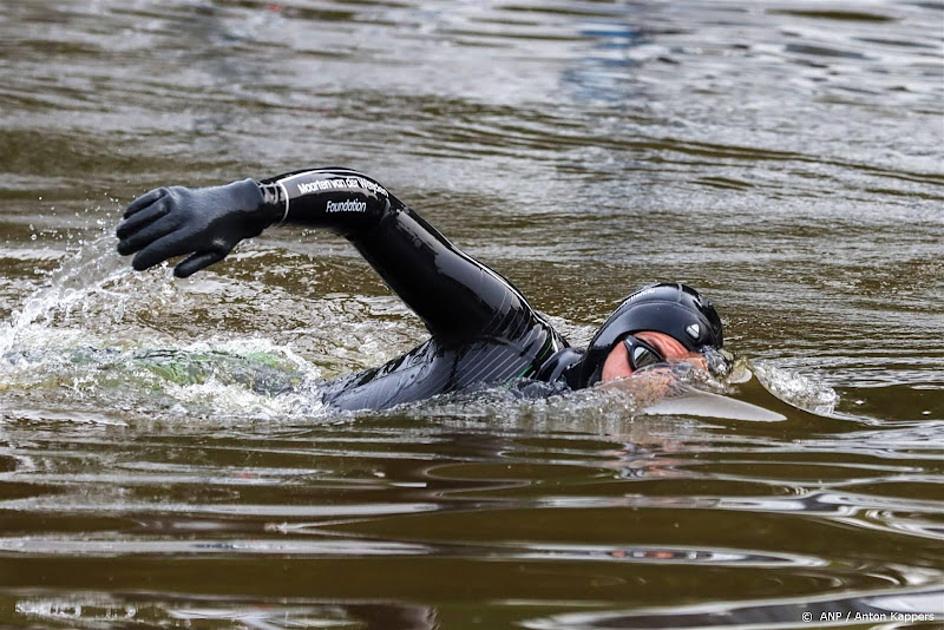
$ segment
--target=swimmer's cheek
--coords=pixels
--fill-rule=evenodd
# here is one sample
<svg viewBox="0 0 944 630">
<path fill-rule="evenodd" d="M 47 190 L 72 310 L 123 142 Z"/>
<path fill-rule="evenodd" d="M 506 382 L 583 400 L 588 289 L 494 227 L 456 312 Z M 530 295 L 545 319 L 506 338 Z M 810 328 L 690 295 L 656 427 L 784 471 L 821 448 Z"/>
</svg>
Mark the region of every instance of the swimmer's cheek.
<svg viewBox="0 0 944 630">
<path fill-rule="evenodd" d="M 708 362 L 704 355 L 700 354 L 692 353 L 689 357 L 683 360 L 683 362 L 693 365 L 696 369 L 708 372 Z"/>
<path fill-rule="evenodd" d="M 620 378 L 598 385 L 602 390 L 621 391 L 628 393 L 637 398 L 647 400 L 658 399 L 670 393 L 672 386 L 677 380 L 670 368 L 658 367 L 653 367 L 641 372 L 637 372 L 627 377 Z"/>
</svg>

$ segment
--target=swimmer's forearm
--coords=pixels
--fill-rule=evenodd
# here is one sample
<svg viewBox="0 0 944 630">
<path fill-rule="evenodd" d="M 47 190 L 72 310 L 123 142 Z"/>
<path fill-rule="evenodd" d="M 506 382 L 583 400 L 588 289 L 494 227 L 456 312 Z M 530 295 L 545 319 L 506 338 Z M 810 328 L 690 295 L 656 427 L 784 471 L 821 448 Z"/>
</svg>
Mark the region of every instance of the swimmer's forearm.
<svg viewBox="0 0 944 630">
<path fill-rule="evenodd" d="M 503 278 L 456 247 L 437 230 L 373 179 L 356 171 L 338 168 L 325 168 L 289 173 L 259 182 L 266 214 L 272 224 L 285 223 L 330 229 L 346 237 L 386 282 L 426 324 L 432 333 L 444 341 L 463 340 L 480 335 L 514 336 L 526 328 L 520 322 L 529 321 L 532 312 L 525 299 Z"/>
<path fill-rule="evenodd" d="M 262 180 L 259 185 L 263 200 L 263 211 L 271 224 L 289 223 L 310 227 L 326 228 L 348 237 L 353 238 L 374 226 L 390 208 L 392 199 L 396 205 L 403 205 L 394 200 L 384 187 L 370 177 L 352 170 L 339 168 L 319 168 L 292 172 Z"/>
<path fill-rule="evenodd" d="M 422 318 L 431 332 L 445 342 L 463 342 L 482 336 L 512 339 L 526 331 L 534 314 L 524 298 L 503 278 L 453 245 L 439 232 L 372 178 L 349 169 L 323 168 L 285 174 L 259 182 L 247 179 L 221 186 L 194 188 L 175 186 L 153 190 L 131 201 L 117 230 L 119 255 L 135 255 L 132 264 L 136 270 L 145 270 L 173 257 L 188 256 L 175 267 L 175 274 L 183 278 L 224 259 L 241 240 L 256 236 L 273 224 L 286 223 L 330 229 L 346 237 L 393 290 Z"/>
<path fill-rule="evenodd" d="M 284 222 L 331 229 L 347 237 L 357 244 L 359 238 L 371 232 L 384 216 L 403 210 L 405 206 L 393 198 L 379 183 L 364 175 L 347 169 L 327 168 L 290 173 L 259 182 L 247 179 L 224 185 L 199 188 L 176 186 L 158 188 L 138 197 L 128 205 L 116 233 L 119 239 L 117 250 L 120 255 L 135 255 L 132 263 L 135 269 L 144 270 L 176 256 L 190 256 L 174 268 L 177 276 L 186 277 L 225 258 L 240 241 L 257 235 L 273 224 Z"/>
</svg>

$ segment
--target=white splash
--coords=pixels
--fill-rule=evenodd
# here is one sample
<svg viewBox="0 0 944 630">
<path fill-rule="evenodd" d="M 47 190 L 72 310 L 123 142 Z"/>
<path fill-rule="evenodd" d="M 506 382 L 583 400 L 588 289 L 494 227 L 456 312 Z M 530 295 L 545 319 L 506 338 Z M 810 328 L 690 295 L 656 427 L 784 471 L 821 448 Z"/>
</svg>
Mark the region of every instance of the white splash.
<svg viewBox="0 0 944 630">
<path fill-rule="evenodd" d="M 321 414 L 322 404 L 307 386 L 321 377 L 320 369 L 288 347 L 261 336 L 180 341 L 173 331 L 160 328 L 205 296 L 192 294 L 192 287 L 173 281 L 167 273 L 136 273 L 114 251 L 114 236 L 105 234 L 81 246 L 76 253 L 64 257 L 61 264 L 6 322 L 0 323 L 0 407 L 12 408 L 73 409 L 80 417 L 79 408 L 110 409 L 119 414 L 144 413 L 152 417 L 209 416 L 274 418 Z"/>
<path fill-rule="evenodd" d="M 763 387 L 780 400 L 790 405 L 815 414 L 827 416 L 832 415 L 839 401 L 839 397 L 836 391 L 821 380 L 803 374 L 797 371 L 779 367 L 768 361 L 757 361 L 750 364 L 750 369 Z"/>
<path fill-rule="evenodd" d="M 21 309 L 13 315 L 9 321 L 0 327 L 0 362 L 23 337 L 32 335 L 35 340 L 37 328 L 46 329 L 57 314 L 67 314 L 87 303 L 90 294 L 98 292 L 108 297 L 121 297 L 106 287 L 122 277 L 130 274 L 130 267 L 115 256 L 104 255 L 106 249 L 112 248 L 114 237 L 103 235 L 79 249 L 74 255 L 65 259 L 59 269 L 48 277 L 48 287 L 39 290 L 27 299 Z M 122 312 L 119 308 L 114 311 L 116 317 L 120 318 Z M 119 298 L 117 306 L 122 304 Z"/>
</svg>

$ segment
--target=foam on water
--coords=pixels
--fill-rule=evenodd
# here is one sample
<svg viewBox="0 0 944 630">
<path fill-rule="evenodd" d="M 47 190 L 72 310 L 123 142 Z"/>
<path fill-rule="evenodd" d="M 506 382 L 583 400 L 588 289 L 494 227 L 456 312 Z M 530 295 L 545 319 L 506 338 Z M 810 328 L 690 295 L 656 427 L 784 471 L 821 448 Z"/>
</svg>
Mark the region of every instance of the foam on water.
<svg viewBox="0 0 944 630">
<path fill-rule="evenodd" d="M 171 417 L 219 415 L 265 419 L 322 414 L 322 406 L 316 397 L 304 394 L 307 384 L 320 378 L 320 369 L 286 346 L 257 335 L 179 342 L 171 335 L 147 326 L 139 315 L 180 303 L 183 290 L 165 274 L 137 274 L 114 253 L 114 238 L 104 234 L 83 245 L 49 276 L 45 286 L 26 299 L 21 309 L 0 326 L 0 399 L 6 408 L 98 406 L 118 411 Z"/>
<path fill-rule="evenodd" d="M 88 304 L 90 296 L 98 292 L 114 297 L 118 295 L 105 288 L 123 275 L 128 275 L 128 265 L 119 265 L 116 257 L 102 256 L 108 238 L 103 236 L 90 243 L 82 246 L 74 256 L 67 258 L 57 271 L 49 276 L 47 287 L 40 289 L 27 299 L 20 311 L 14 314 L 0 329 L 0 360 L 8 360 L 8 354 L 16 348 L 19 342 L 35 340 L 38 332 L 48 328 L 56 314 L 68 315 L 76 308 Z M 121 314 L 120 305 L 122 301 L 118 300 L 116 314 L 119 318 Z"/>
<path fill-rule="evenodd" d="M 751 363 L 750 368 L 756 378 L 768 391 L 782 401 L 800 409 L 819 415 L 829 416 L 833 414 L 839 401 L 839 396 L 835 390 L 822 381 L 796 371 L 774 365 L 772 361 L 757 361 Z"/>
</svg>

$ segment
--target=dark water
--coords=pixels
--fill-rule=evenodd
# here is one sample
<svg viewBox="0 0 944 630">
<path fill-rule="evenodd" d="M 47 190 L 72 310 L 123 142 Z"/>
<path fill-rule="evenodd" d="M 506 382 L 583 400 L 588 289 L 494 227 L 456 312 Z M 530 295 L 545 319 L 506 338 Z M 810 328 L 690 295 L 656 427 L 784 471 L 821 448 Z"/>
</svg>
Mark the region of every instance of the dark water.
<svg viewBox="0 0 944 630">
<path fill-rule="evenodd" d="M 944 620 L 944 6 L 939 2 L 446 2 L 392 1 L 196 2 L 36 0 L 0 7 L 0 625 L 34 627 L 354 628 L 489 627 L 822 627 L 836 614 L 840 625 L 906 627 L 901 613 L 922 613 L 929 627 Z M 348 246 L 329 235 L 276 229 L 189 282 L 173 281 L 166 270 L 133 276 L 113 253 L 112 229 L 121 205 L 155 184 L 211 184 L 324 164 L 350 165 L 378 178 L 468 250 L 508 276 L 576 342 L 585 341 L 623 294 L 656 279 L 680 279 L 703 289 L 720 306 L 745 382 L 729 382 L 728 394 L 786 415 L 779 423 L 643 413 L 640 402 L 598 392 L 525 404 L 493 391 L 374 415 L 337 415 L 305 395 L 307 384 L 387 360 L 424 338 L 423 329 Z"/>
</svg>

